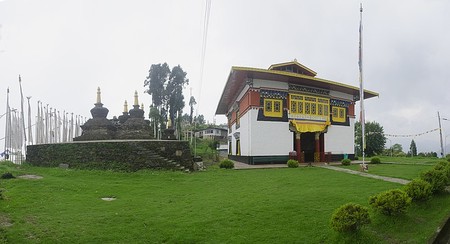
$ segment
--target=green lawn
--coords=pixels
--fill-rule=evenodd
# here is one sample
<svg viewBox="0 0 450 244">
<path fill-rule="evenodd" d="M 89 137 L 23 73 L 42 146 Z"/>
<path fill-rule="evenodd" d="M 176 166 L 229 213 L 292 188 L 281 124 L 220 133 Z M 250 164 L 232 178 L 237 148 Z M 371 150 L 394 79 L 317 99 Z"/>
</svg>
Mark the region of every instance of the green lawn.
<svg viewBox="0 0 450 244">
<path fill-rule="evenodd" d="M 368 206 L 368 197 L 384 190 L 400 187 L 400 185 L 315 167 L 251 170 L 222 170 L 212 167 L 205 172 L 187 173 L 164 171 L 143 171 L 132 173 L 101 171 L 68 170 L 53 168 L 22 167 L 14 170 L 9 166 L 0 166 L 0 172 L 11 171 L 16 175 L 31 173 L 45 177 L 40 180 L 13 179 L 0 181 L 0 187 L 4 189 L 4 200 L 0 200 L 0 236 L 4 242 L 17 243 L 225 243 L 380 243 L 425 243 L 450 211 L 450 194 L 443 194 L 421 205 L 413 205 L 407 215 L 397 218 L 387 218 L 371 212 L 373 223 L 356 235 L 340 235 L 330 229 L 329 220 L 334 209 L 347 202 L 353 202 Z M 102 201 L 100 197 L 117 197 L 116 201 Z"/>
<path fill-rule="evenodd" d="M 420 173 L 426 170 L 433 168 L 433 164 L 422 165 L 424 164 L 368 164 L 369 170 L 367 173 L 384 176 L 399 178 L 411 180 L 419 177 Z M 360 164 L 353 164 L 349 166 L 340 166 L 342 167 L 358 171 L 360 170 Z"/>
<path fill-rule="evenodd" d="M 419 156 L 413 157 L 396 157 L 380 156 L 376 156 L 379 157 L 382 163 L 392 163 L 411 164 L 425 164 L 432 165 L 441 160 L 445 160 L 446 159 L 442 159 L 430 157 L 417 157 Z M 370 162 L 370 158 L 366 161 Z"/>
</svg>

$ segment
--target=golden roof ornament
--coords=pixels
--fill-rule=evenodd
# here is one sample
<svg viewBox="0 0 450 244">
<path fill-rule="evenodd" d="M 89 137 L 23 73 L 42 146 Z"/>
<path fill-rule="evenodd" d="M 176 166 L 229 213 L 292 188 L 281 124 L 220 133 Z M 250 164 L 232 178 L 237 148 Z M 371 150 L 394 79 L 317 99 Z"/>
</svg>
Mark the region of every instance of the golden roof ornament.
<svg viewBox="0 0 450 244">
<path fill-rule="evenodd" d="M 101 94 L 100 87 L 98 87 L 97 90 L 97 102 L 96 103 L 100 104 L 101 102 Z"/>
<path fill-rule="evenodd" d="M 124 104 L 124 108 L 123 112 L 126 113 L 128 113 L 128 107 L 127 100 L 125 100 Z"/>
<path fill-rule="evenodd" d="M 136 91 L 135 90 L 134 101 L 134 106 L 139 106 L 138 96 L 138 92 Z"/>
</svg>

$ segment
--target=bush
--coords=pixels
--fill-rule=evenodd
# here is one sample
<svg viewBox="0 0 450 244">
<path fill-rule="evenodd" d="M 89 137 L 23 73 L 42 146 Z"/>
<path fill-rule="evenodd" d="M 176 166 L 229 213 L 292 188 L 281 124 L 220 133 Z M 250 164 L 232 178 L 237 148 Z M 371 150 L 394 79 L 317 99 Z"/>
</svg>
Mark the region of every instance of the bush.
<svg viewBox="0 0 450 244">
<path fill-rule="evenodd" d="M 374 209 L 379 210 L 382 214 L 387 215 L 396 215 L 404 213 L 411 202 L 411 198 L 403 191 L 399 189 L 395 189 L 380 193 L 369 198 L 369 203 Z"/>
<path fill-rule="evenodd" d="M 445 187 L 447 182 L 447 178 L 446 173 L 442 170 L 431 169 L 421 173 L 421 174 L 420 178 L 425 181 L 429 183 L 430 183 L 432 192 L 435 193 L 440 192 L 445 190 Z"/>
<path fill-rule="evenodd" d="M 434 167 L 435 170 L 438 170 L 443 171 L 446 176 L 446 185 L 450 185 L 450 163 L 446 161 L 439 161 Z"/>
<path fill-rule="evenodd" d="M 2 179 L 11 179 L 16 178 L 11 174 L 13 173 L 7 172 L 5 173 L 3 173 L 0 177 Z"/>
<path fill-rule="evenodd" d="M 354 160 L 359 160 L 359 157 L 355 155 L 354 158 Z"/>
<path fill-rule="evenodd" d="M 415 179 L 408 183 L 405 188 L 405 191 L 410 198 L 414 201 L 423 201 L 427 200 L 431 197 L 432 193 L 431 184 L 421 179 Z"/>
<path fill-rule="evenodd" d="M 342 159 L 341 162 L 342 165 L 347 166 L 351 164 L 351 160 L 349 159 Z"/>
<path fill-rule="evenodd" d="M 220 168 L 230 169 L 234 168 L 234 162 L 228 159 L 224 159 L 226 160 L 222 160 L 219 165 Z"/>
<path fill-rule="evenodd" d="M 370 163 L 373 164 L 380 164 L 381 162 L 380 158 L 376 157 L 375 157 L 371 158 L 371 159 Z"/>
<path fill-rule="evenodd" d="M 370 223 L 369 213 L 367 208 L 357 204 L 351 203 L 347 203 L 335 210 L 332 216 L 330 223 L 331 227 L 335 230 L 339 232 L 350 232 L 359 230 L 364 224 Z"/>
<path fill-rule="evenodd" d="M 298 168 L 299 166 L 299 164 L 297 160 L 289 159 L 287 162 L 287 166 L 290 168 Z"/>
</svg>

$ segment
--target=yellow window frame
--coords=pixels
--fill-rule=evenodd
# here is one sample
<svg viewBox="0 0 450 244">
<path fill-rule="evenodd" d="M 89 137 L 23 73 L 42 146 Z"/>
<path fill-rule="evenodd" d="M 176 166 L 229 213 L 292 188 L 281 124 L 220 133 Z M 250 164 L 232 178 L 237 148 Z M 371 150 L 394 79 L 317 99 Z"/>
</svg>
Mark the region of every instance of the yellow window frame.
<svg viewBox="0 0 450 244">
<path fill-rule="evenodd" d="M 296 94 L 290 94 L 290 100 L 289 106 L 290 104 L 289 110 L 291 114 L 303 114 L 312 115 L 325 116 L 329 117 L 329 99 L 327 98 L 311 96 Z"/>
<path fill-rule="evenodd" d="M 342 107 L 338 107 L 334 106 L 332 108 L 332 118 L 334 122 L 346 122 L 346 116 L 347 118 L 346 109 Z"/>
<path fill-rule="evenodd" d="M 277 117 L 281 118 L 283 115 L 283 101 L 280 99 L 269 99 L 265 98 L 264 101 L 264 116 L 269 117 Z"/>
</svg>

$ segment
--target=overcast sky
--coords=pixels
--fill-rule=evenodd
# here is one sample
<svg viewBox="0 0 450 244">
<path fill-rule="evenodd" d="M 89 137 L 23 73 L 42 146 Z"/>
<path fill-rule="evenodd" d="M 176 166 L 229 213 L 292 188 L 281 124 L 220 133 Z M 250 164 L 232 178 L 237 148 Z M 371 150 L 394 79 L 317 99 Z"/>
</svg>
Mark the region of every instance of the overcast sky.
<svg viewBox="0 0 450 244">
<path fill-rule="evenodd" d="M 124 100 L 132 103 L 135 89 L 139 92 L 140 100 L 147 108 L 150 104 L 150 96 L 144 93 L 143 85 L 151 64 L 167 62 L 171 67 L 180 64 L 187 73 L 190 83 L 184 95 L 188 101 L 190 87 L 199 104 L 199 111 L 209 122 L 226 123 L 226 118 L 222 115 L 213 117 L 231 66 L 267 68 L 274 63 L 296 60 L 318 73 L 317 77 L 358 86 L 358 37 L 360 1 L 290 0 L 269 1 L 253 0 L 212 0 L 208 33 L 203 82 L 199 82 L 205 0 L 116 1 L 112 0 L 0 0 L 0 90 L 3 94 L 0 109 L 0 115 L 6 112 L 6 89 L 10 87 L 11 107 L 20 107 L 18 75 L 22 76 L 24 96 L 32 96 L 33 114 L 38 100 L 52 107 L 88 117 L 95 101 L 97 86 L 102 88 L 102 102 L 110 111 L 108 117 L 121 114 Z M 450 74 L 450 0 L 382 1 L 363 1 L 364 76 L 365 88 L 380 93 L 380 97 L 366 100 L 366 120 L 380 122 L 387 134 L 418 134 L 438 127 L 437 110 L 444 117 L 450 118 L 449 78 Z M 408 151 L 411 139 L 415 139 L 419 152 L 440 151 L 438 131 L 421 136 L 404 138 L 390 137 L 386 144 L 402 143 L 404 151 Z M 450 121 L 443 121 L 443 137 L 450 140 Z M 5 116 L 0 121 L 0 139 L 4 134 Z M 0 144 L 3 149 L 3 139 Z"/>
</svg>

